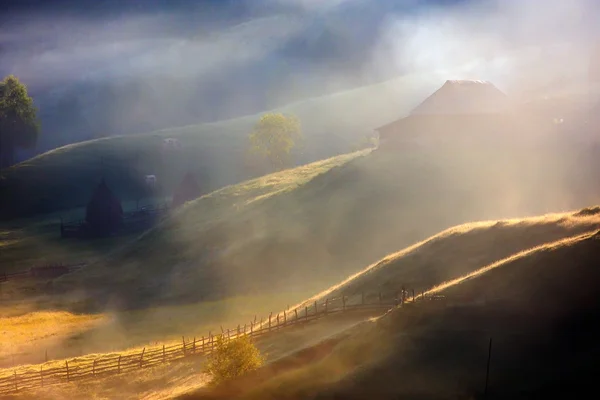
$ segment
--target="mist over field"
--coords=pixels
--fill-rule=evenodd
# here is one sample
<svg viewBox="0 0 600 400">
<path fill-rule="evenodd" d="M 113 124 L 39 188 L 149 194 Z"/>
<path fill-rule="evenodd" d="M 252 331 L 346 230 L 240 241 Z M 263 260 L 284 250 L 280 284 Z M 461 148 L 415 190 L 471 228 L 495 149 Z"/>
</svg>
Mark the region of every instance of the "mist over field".
<svg viewBox="0 0 600 400">
<path fill-rule="evenodd" d="M 373 83 L 411 72 L 423 74 L 436 83 L 455 78 L 491 80 L 504 91 L 517 92 L 543 87 L 549 83 L 579 77 L 586 73 L 590 50 L 595 41 L 598 8 L 592 0 L 538 2 L 534 0 L 516 1 L 463 1 L 269 0 L 255 1 L 184 1 L 120 2 L 54 2 L 51 7 L 44 2 L 25 1 L 3 12 L 7 17 L 0 28 L 0 74 L 14 73 L 28 85 L 40 109 L 43 131 L 36 151 L 40 152 L 69 143 L 106 135 L 136 133 L 251 114 L 295 101 Z M 423 97 L 428 90 L 396 95 Z"/>
</svg>

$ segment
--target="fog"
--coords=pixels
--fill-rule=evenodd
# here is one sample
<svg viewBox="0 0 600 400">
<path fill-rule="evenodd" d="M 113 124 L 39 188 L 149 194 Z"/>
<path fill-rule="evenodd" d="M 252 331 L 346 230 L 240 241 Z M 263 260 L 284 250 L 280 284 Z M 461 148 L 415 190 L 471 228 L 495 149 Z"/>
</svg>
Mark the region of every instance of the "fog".
<svg viewBox="0 0 600 400">
<path fill-rule="evenodd" d="M 95 134 L 127 134 L 251 114 L 298 100 L 377 82 L 410 72 L 417 72 L 440 84 L 446 79 L 488 79 L 509 93 L 539 87 L 560 79 L 581 79 L 587 70 L 590 49 L 596 38 L 598 8 L 592 0 L 563 1 L 551 0 L 542 5 L 536 0 L 482 1 L 400 1 L 378 2 L 359 0 L 266 0 L 255 2 L 174 2 L 171 6 L 155 1 L 145 9 L 109 3 L 103 12 L 72 12 L 65 8 L 32 8 L 7 12 L 0 28 L 0 73 L 15 73 L 29 86 L 40 109 L 44 130 L 39 147 L 40 151 L 70 142 L 87 139 Z M 396 96 L 426 96 L 426 91 L 416 93 L 397 93 Z"/>
</svg>

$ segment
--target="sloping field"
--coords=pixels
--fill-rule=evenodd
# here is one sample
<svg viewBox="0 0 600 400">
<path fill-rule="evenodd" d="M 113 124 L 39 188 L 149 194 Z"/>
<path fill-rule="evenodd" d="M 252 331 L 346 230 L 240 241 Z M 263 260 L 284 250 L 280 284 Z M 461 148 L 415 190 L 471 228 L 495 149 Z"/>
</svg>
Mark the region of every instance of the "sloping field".
<svg viewBox="0 0 600 400">
<path fill-rule="evenodd" d="M 465 222 L 530 216 L 584 207 L 600 198 L 600 189 L 592 183 L 594 175 L 582 178 L 570 160 L 579 156 L 579 147 L 568 149 L 549 146 L 528 148 L 504 148 L 511 156 L 511 163 L 506 164 L 506 153 L 496 151 L 497 147 L 466 149 L 444 147 L 418 151 L 409 148 L 393 153 L 379 151 L 342 156 L 223 188 L 193 202 L 160 226 L 146 233 L 133 243 L 110 257 L 56 283 L 61 292 L 76 287 L 101 306 L 112 301 L 127 307 L 139 307 L 154 301 L 202 301 L 227 297 L 235 293 L 265 291 L 282 288 L 321 291 L 387 254 L 423 240 L 436 233 Z M 414 277 L 405 284 L 424 288 L 428 285 Z M 494 250 L 501 253 L 490 253 L 490 262 L 502 257 L 501 250 Z M 557 227 L 558 235 L 569 232 L 567 227 Z M 533 228 L 531 246 L 538 244 Z M 503 232 L 502 221 L 492 232 Z M 508 228 L 528 225 L 508 222 Z M 444 280 L 456 276 L 451 274 L 439 276 Z M 574 178 L 579 180 L 577 188 L 573 186 Z M 557 164 L 558 151 L 563 162 Z"/>
<path fill-rule="evenodd" d="M 315 297 L 335 297 L 343 293 L 348 296 L 373 295 L 380 291 L 387 292 L 402 287 L 418 289 L 417 294 L 439 284 L 473 272 L 483 265 L 487 265 L 547 243 L 567 238 L 600 228 L 600 208 L 596 207 L 568 213 L 550 214 L 538 217 L 469 223 L 448 229 L 421 242 L 386 257 Z"/>
<path fill-rule="evenodd" d="M 386 399 L 409 398 L 427 399 L 440 398 L 476 398 L 483 394 L 489 341 L 493 338 L 492 364 L 488 398 L 529 398 L 554 395 L 579 396 L 594 385 L 592 377 L 598 366 L 597 358 L 600 348 L 596 343 L 600 280 L 596 261 L 600 253 L 600 236 L 596 231 L 548 243 L 507 257 L 439 287 L 430 292 L 447 296 L 448 300 L 462 298 L 486 298 L 486 304 L 459 308 L 399 308 L 375 323 L 362 326 L 350 337 L 335 347 L 330 355 L 322 360 L 279 376 L 258 387 L 251 388 L 242 398 L 255 399 L 331 399 L 335 398 L 356 399 L 368 397 Z M 188 399 L 211 398 L 200 395 Z"/>
<path fill-rule="evenodd" d="M 162 195 L 170 195 L 189 169 L 202 178 L 201 185 L 207 193 L 221 187 L 256 176 L 256 171 L 249 170 L 243 161 L 247 143 L 247 137 L 261 115 L 253 115 L 215 123 L 178 127 L 145 134 L 106 138 L 69 145 L 50 151 L 2 171 L 0 182 L 0 218 L 4 218 L 67 210 L 85 205 L 102 175 L 113 190 L 124 200 L 136 200 L 145 174 L 156 174 Z M 295 114 L 301 120 L 305 142 L 297 161 L 302 164 L 349 152 L 377 127 L 405 114 L 429 91 L 438 83 L 419 76 L 407 76 L 386 82 L 296 103 L 274 110 Z M 182 151 L 161 152 L 163 138 L 177 138 L 183 146 Z"/>
</svg>

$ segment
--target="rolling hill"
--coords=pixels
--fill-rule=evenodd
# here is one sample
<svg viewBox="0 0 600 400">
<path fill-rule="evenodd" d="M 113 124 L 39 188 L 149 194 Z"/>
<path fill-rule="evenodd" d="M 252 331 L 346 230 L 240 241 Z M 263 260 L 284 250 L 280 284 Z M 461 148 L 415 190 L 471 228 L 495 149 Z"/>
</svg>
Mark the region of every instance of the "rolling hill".
<svg viewBox="0 0 600 400">
<path fill-rule="evenodd" d="M 73 144 L 50 151 L 2 171 L 0 182 L 0 218 L 4 219 L 65 210 L 85 205 L 91 192 L 102 176 L 122 200 L 136 200 L 145 174 L 156 174 L 161 189 L 159 194 L 170 195 L 187 170 L 192 170 L 204 178 L 202 183 L 207 193 L 229 184 L 242 181 L 261 173 L 248 169 L 243 160 L 247 137 L 260 115 L 252 115 L 226 121 L 173 128 L 145 134 L 112 137 Z M 409 75 L 390 81 L 292 104 L 273 110 L 295 114 L 301 120 L 305 142 L 301 153 L 297 154 L 297 162 L 302 164 L 345 153 L 358 144 L 378 126 L 405 114 L 425 94 L 438 83 L 420 75 Z M 184 148 L 180 151 L 161 154 L 160 149 L 164 138 L 178 138 Z"/>
<path fill-rule="evenodd" d="M 600 231 L 595 230 L 545 243 L 524 251 L 519 251 L 436 288 L 428 292 L 446 296 L 446 303 L 401 307 L 373 322 L 367 322 L 353 329 L 326 356 L 270 378 L 247 377 L 217 393 L 198 392 L 181 398 L 192 399 L 240 398 L 249 399 L 360 399 L 364 398 L 395 399 L 401 398 L 422 399 L 481 398 L 487 390 L 487 398 L 542 398 L 553 395 L 570 396 L 582 395 L 595 386 L 592 377 L 598 366 L 597 358 L 600 349 L 596 343 L 600 276 L 595 262 L 600 251 Z M 453 305 L 453 299 L 486 299 L 478 305 L 462 306 Z M 488 345 L 492 345 L 489 386 L 485 389 Z M 467 243 L 474 237 L 467 232 L 457 233 Z M 524 239 L 529 235 L 522 231 L 514 235 Z"/>
<path fill-rule="evenodd" d="M 463 150 L 450 148 L 416 151 L 409 149 L 392 153 L 378 150 L 338 157 L 255 179 L 215 191 L 192 202 L 170 219 L 111 256 L 57 283 L 62 292 L 77 288 L 99 308 L 114 301 L 124 307 L 140 307 L 157 302 L 191 302 L 225 298 L 236 293 L 262 293 L 284 288 L 315 292 L 323 290 L 396 250 L 423 240 L 449 227 L 466 222 L 540 215 L 548 212 L 580 208 L 594 203 L 600 194 L 591 177 L 582 178 L 576 160 L 585 163 L 579 145 L 566 146 L 546 143 L 522 148 L 504 148 L 504 152 L 498 152 L 496 147 Z M 558 237 L 569 230 L 556 221 L 550 221 L 547 229 L 556 229 Z M 546 238 L 535 239 L 536 228 L 532 228 L 531 246 Z M 499 248 L 491 255 L 500 258 L 505 255 Z M 452 278 L 452 274 L 440 272 L 440 279 Z M 426 284 L 413 277 L 414 285 Z M 506 233 L 513 227 L 508 222 Z"/>
</svg>

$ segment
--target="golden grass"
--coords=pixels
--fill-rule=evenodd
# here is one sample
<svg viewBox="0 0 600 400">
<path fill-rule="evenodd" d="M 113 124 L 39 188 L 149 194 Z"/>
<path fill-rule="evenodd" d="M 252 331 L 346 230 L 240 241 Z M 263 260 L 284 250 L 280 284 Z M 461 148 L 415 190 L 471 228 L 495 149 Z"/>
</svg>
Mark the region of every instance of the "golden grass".
<svg viewBox="0 0 600 400">
<path fill-rule="evenodd" d="M 450 228 L 422 241 L 387 256 L 352 275 L 338 284 L 332 286 L 296 306 L 300 307 L 317 299 L 334 296 L 339 292 L 347 293 L 354 287 L 359 287 L 363 292 L 377 291 L 381 285 L 389 281 L 398 281 L 397 276 L 406 276 L 406 281 L 411 281 L 411 275 L 419 273 L 418 268 L 429 268 L 432 260 L 436 261 L 436 270 L 454 267 L 455 260 L 447 260 L 452 255 L 459 255 L 458 261 L 462 264 L 463 273 L 448 282 L 461 281 L 471 273 L 477 273 L 481 267 L 479 260 L 486 258 L 486 250 L 493 249 L 501 255 L 504 247 L 506 256 L 494 261 L 501 263 L 513 257 L 517 257 L 547 246 L 557 240 L 572 240 L 571 238 L 600 228 L 600 214 L 582 215 L 578 212 L 546 214 L 542 216 L 519 219 L 512 219 L 472 222 Z M 422 257 L 410 262 L 411 271 L 403 273 L 410 257 Z M 509 238 L 518 243 L 510 248 L 501 238 Z M 428 290 L 437 285 L 441 282 L 435 282 L 427 288 L 415 288 Z M 484 268 L 493 268 L 495 263 Z"/>
</svg>

